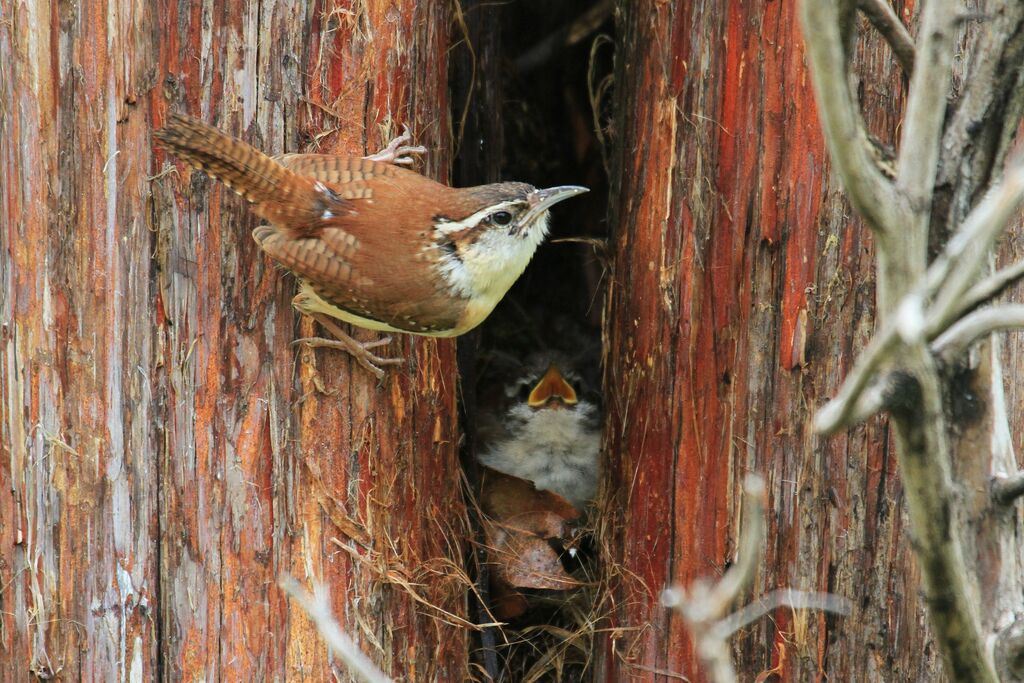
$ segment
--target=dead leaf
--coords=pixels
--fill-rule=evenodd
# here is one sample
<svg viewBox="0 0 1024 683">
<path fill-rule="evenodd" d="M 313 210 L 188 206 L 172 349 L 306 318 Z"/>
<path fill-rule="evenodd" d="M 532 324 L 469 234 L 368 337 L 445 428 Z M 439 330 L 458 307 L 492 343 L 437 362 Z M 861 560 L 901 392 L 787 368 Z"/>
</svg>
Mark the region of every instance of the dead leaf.
<svg viewBox="0 0 1024 683">
<path fill-rule="evenodd" d="M 493 576 L 495 590 L 513 611 L 520 609 L 525 598 L 513 589 L 520 588 L 551 590 L 567 590 L 581 585 L 563 567 L 558 553 L 552 546 L 552 542 L 565 546 L 574 543 L 575 522 L 581 515 L 565 498 L 548 491 L 538 491 L 531 482 L 485 468 L 482 489 L 482 508 L 487 517 L 485 521 L 488 560 L 495 568 Z"/>
</svg>

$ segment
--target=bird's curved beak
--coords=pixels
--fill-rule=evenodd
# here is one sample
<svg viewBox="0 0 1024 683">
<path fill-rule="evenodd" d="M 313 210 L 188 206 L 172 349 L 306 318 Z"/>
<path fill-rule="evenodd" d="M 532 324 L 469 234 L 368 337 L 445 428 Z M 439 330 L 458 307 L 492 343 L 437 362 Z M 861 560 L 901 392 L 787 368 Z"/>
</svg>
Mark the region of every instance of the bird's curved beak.
<svg viewBox="0 0 1024 683">
<path fill-rule="evenodd" d="M 520 220 L 519 224 L 524 227 L 532 225 L 537 218 L 555 204 L 569 198 L 589 191 L 589 189 L 581 186 L 559 186 L 550 188 L 536 190 L 530 193 L 527 198 L 529 205 L 528 211 Z"/>
</svg>

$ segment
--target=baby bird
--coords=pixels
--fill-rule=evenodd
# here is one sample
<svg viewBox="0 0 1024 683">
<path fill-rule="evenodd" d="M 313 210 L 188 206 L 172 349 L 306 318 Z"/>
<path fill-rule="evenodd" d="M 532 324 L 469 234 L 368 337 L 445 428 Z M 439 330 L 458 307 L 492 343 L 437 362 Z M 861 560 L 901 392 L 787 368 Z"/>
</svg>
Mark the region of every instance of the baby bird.
<svg viewBox="0 0 1024 683">
<path fill-rule="evenodd" d="M 553 491 L 565 498 L 581 511 L 586 509 L 596 494 L 599 472 L 601 413 L 597 403 L 580 397 L 570 381 L 556 362 L 539 365 L 546 359 L 536 358 L 525 367 L 526 373 L 506 388 L 505 397 L 510 401 L 503 411 L 481 414 L 482 442 L 478 460 L 484 466 L 534 483 L 537 489 Z"/>
</svg>

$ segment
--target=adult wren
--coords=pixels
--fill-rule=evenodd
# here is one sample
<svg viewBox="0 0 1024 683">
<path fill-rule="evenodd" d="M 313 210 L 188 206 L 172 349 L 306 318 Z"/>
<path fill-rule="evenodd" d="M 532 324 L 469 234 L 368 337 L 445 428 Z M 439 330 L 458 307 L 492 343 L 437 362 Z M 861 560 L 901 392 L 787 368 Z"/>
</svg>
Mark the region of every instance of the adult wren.
<svg viewBox="0 0 1024 683">
<path fill-rule="evenodd" d="M 300 291 L 292 303 L 301 312 L 313 317 L 338 338 L 298 340 L 310 345 L 345 349 L 377 377 L 384 376 L 378 365 L 401 363 L 400 358 L 381 358 L 370 351 L 391 339 L 360 344 L 332 321 L 341 320 L 367 329 L 440 337 L 458 336 L 481 324 L 521 274 L 548 232 L 550 206 L 588 190 L 574 185 L 540 189 L 524 183 L 508 182 L 454 189 L 396 165 L 402 152 L 424 150 L 398 147 L 399 138 L 380 155 L 365 158 L 319 154 L 288 154 L 271 158 L 241 140 L 188 116 L 171 115 L 166 127 L 154 134 L 159 143 L 184 161 L 220 181 L 253 204 L 253 211 L 268 223 L 253 230 L 253 236 L 264 252 L 299 278 Z"/>
<path fill-rule="evenodd" d="M 481 464 L 506 474 L 533 482 L 537 489 L 551 491 L 560 495 L 581 511 L 585 510 L 596 494 L 599 472 L 601 415 L 597 400 L 577 391 L 571 382 L 582 382 L 564 358 L 551 358 L 549 354 L 538 354 L 527 361 L 519 377 L 505 386 L 505 399 L 492 409 L 482 411 L 480 417 L 481 448 L 477 458 Z"/>
</svg>

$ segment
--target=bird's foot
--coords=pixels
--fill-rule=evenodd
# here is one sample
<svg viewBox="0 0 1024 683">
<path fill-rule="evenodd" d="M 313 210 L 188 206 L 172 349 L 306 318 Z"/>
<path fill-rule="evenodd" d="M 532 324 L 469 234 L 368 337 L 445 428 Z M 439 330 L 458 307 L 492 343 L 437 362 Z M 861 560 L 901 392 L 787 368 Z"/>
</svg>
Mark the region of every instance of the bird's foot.
<svg viewBox="0 0 1024 683">
<path fill-rule="evenodd" d="M 338 326 L 321 314 L 312 314 L 314 318 L 335 336 L 335 340 L 321 337 L 312 337 L 299 339 L 292 342 L 292 346 L 301 344 L 311 348 L 331 348 L 346 351 L 362 366 L 380 380 L 384 378 L 384 372 L 380 366 L 399 365 L 404 362 L 404 358 L 399 357 L 393 358 L 382 357 L 372 352 L 372 350 L 391 343 L 391 336 L 367 342 L 361 342 L 348 335 Z"/>
<path fill-rule="evenodd" d="M 399 165 L 410 165 L 414 163 L 415 159 L 412 155 L 426 154 L 427 150 L 424 146 L 413 146 L 407 145 L 412 139 L 408 126 L 404 126 L 402 134 L 395 138 L 382 150 L 365 158 L 370 160 Z"/>
</svg>

